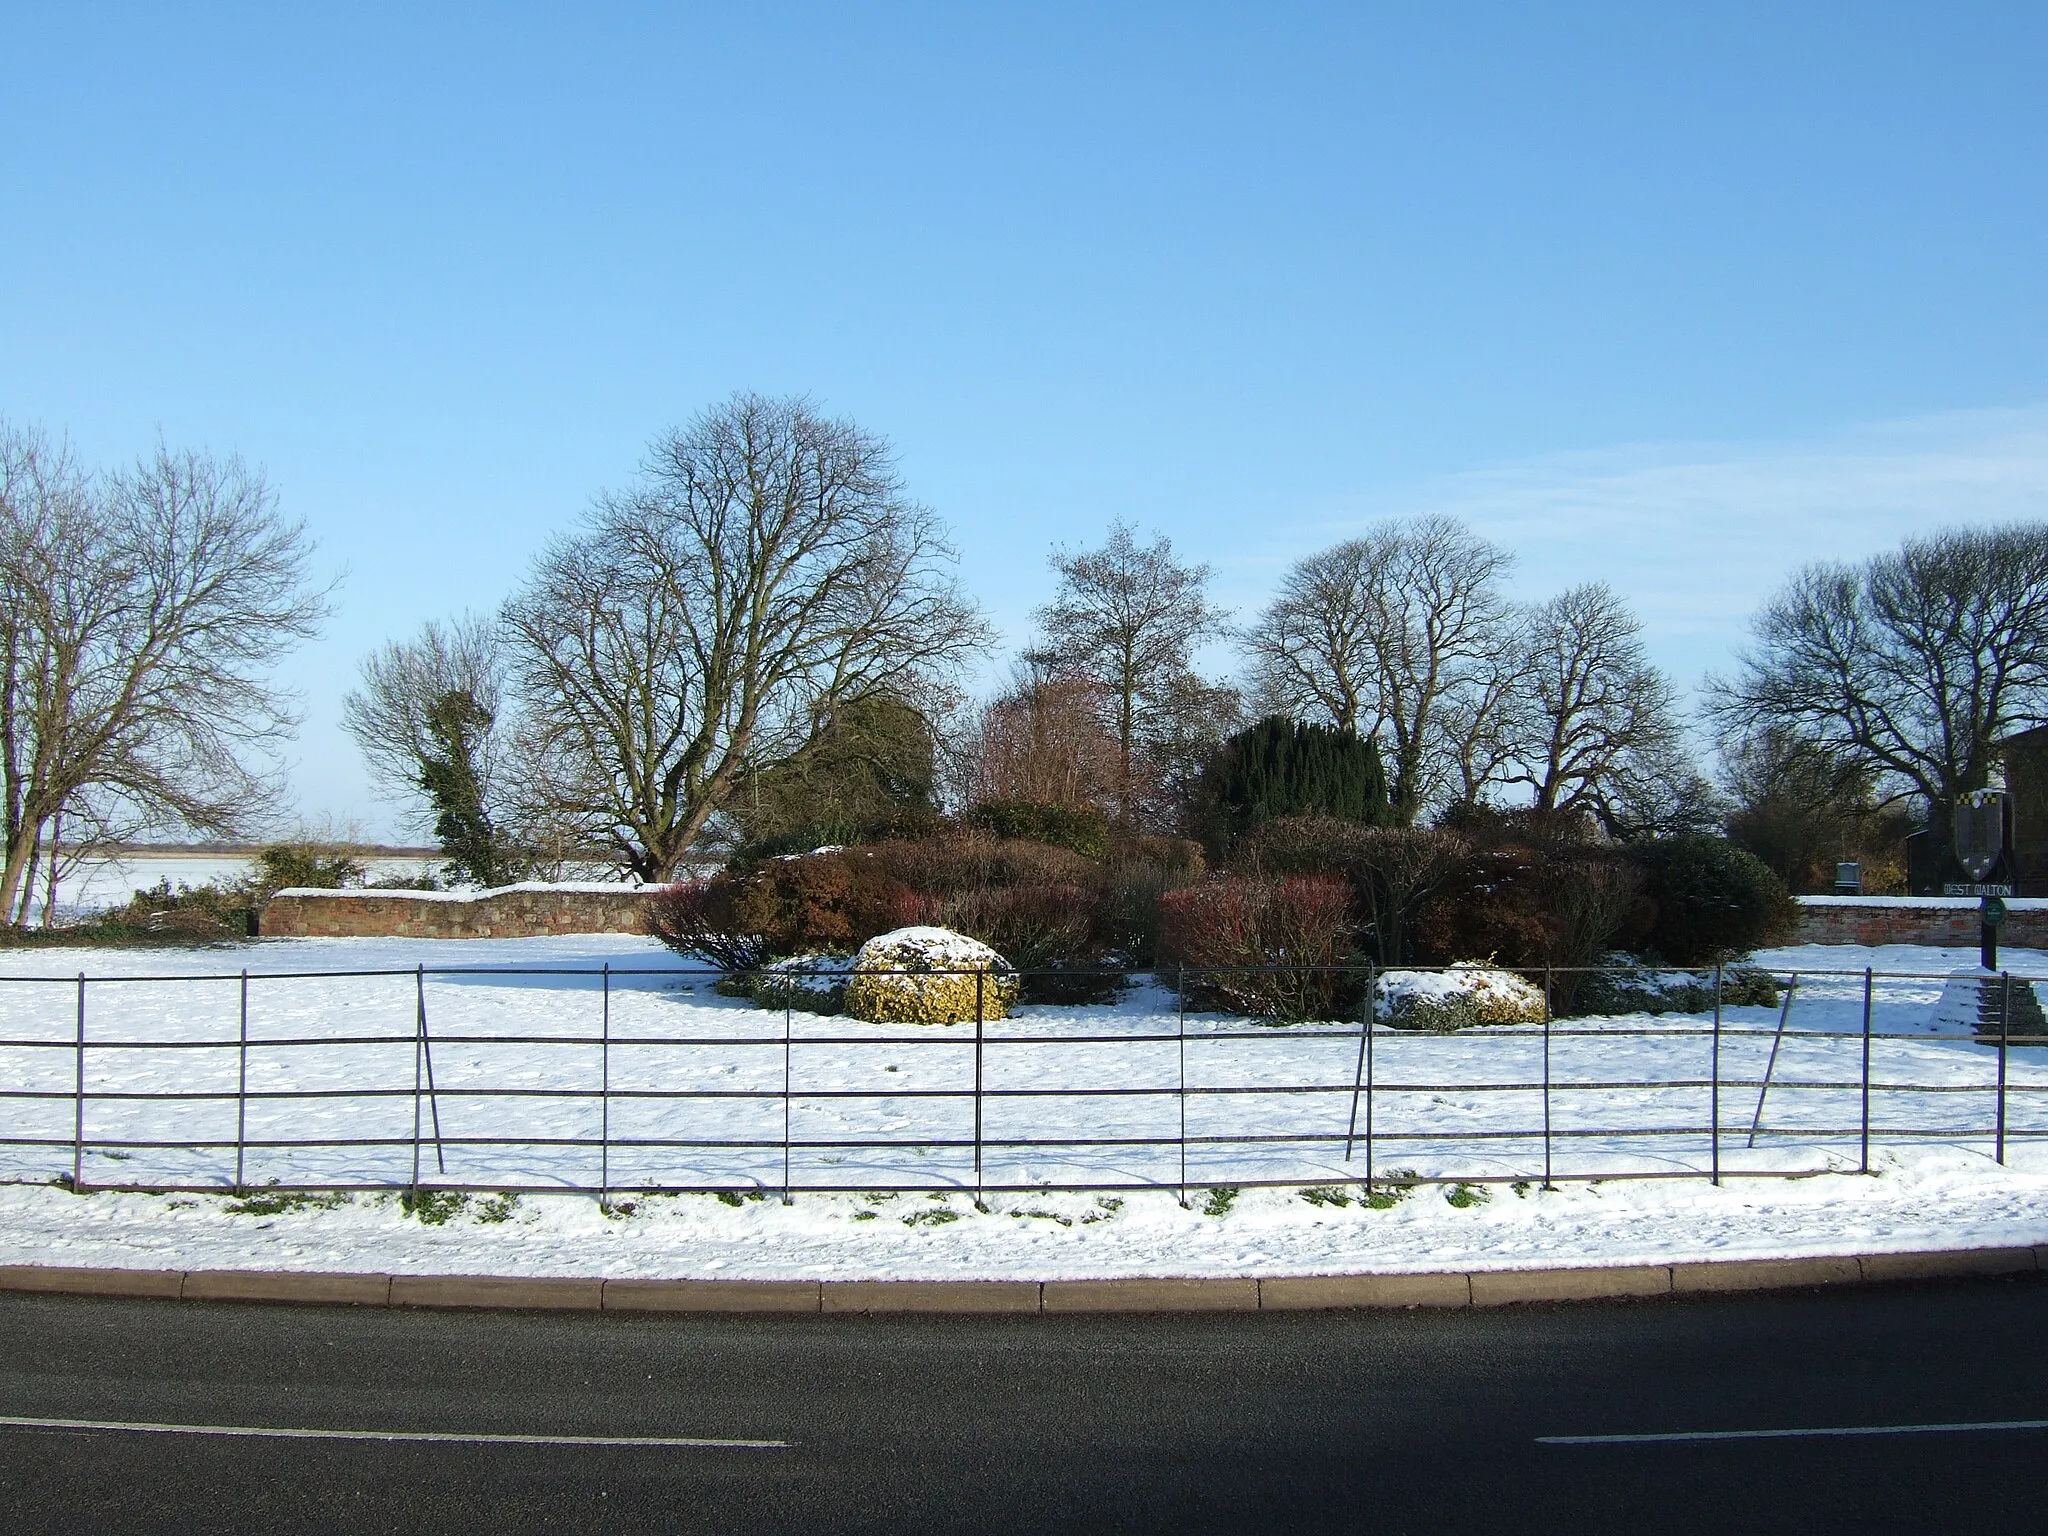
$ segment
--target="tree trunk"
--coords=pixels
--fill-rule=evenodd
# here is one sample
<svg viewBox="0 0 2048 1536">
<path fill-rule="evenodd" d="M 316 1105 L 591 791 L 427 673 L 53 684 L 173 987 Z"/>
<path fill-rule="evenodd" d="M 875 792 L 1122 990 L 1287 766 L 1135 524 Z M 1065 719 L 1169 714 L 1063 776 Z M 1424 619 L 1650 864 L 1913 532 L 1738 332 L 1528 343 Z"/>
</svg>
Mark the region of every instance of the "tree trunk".
<svg viewBox="0 0 2048 1536">
<path fill-rule="evenodd" d="M 49 849 L 45 908 L 42 925 L 46 929 L 54 928 L 60 856 L 63 808 L 61 802 L 52 820 L 52 841 Z M 33 877 L 32 873 L 29 882 L 32 889 Z M 24 922 L 27 915 L 24 908 Z"/>
<path fill-rule="evenodd" d="M 16 909 L 23 895 L 24 878 L 30 871 L 39 840 L 39 825 L 25 817 L 7 846 L 4 870 L 0 870 L 0 914 L 7 914 L 11 924 L 18 926 L 26 920 L 25 909 L 17 915 Z"/>
</svg>

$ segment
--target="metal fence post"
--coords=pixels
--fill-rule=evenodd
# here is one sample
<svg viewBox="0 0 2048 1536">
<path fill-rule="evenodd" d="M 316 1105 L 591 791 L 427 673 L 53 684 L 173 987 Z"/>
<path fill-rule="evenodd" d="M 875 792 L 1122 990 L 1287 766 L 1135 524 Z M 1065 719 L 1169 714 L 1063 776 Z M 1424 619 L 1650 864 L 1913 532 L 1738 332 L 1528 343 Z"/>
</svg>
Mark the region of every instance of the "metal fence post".
<svg viewBox="0 0 2048 1536">
<path fill-rule="evenodd" d="M 602 969 L 601 1047 L 601 1125 L 600 1129 L 601 1163 L 600 1209 L 608 1208 L 609 1188 L 609 1100 L 610 988 L 609 965 L 607 960 Z"/>
<path fill-rule="evenodd" d="M 2001 1027 L 1999 1044 L 1996 1123 L 1996 1143 L 1995 1160 L 2002 1165 L 2005 1161 L 2005 1150 L 2007 1107 L 2007 1079 L 2012 989 L 2010 971 L 2002 973 Z"/>
<path fill-rule="evenodd" d="M 1354 1080 L 1347 1131 L 1345 1158 L 1347 1163 L 1353 1159 L 1362 1087 L 1364 1082 L 1374 1001 L 1374 992 L 1372 964 L 1368 961 L 1367 984 L 1360 1008 L 1359 1045 L 1354 1072 Z"/>
<path fill-rule="evenodd" d="M 1867 1174 L 1869 1169 L 1872 1023 L 1873 1001 L 1873 969 L 1866 966 L 1862 1013 L 1860 1144 L 1859 1172 Z"/>
<path fill-rule="evenodd" d="M 415 1199 L 418 1191 L 421 1154 L 423 1066 L 424 1037 L 420 1026 L 421 1022 L 416 1011 L 414 1108 L 412 1138 L 412 1164 L 409 1185 Z"/>
<path fill-rule="evenodd" d="M 236 1151 L 234 1189 L 239 1195 L 245 1188 L 245 1165 L 248 1053 L 248 973 L 245 967 L 240 974 L 239 993 L 239 1034 Z"/>
<path fill-rule="evenodd" d="M 1542 1050 L 1542 1094 L 1544 1169 L 1542 1188 L 1546 1191 L 1552 1189 L 1553 1155 L 1552 1116 L 1552 1063 L 1553 983 L 1552 966 L 1547 960 L 1544 967 L 1544 1004 Z"/>
<path fill-rule="evenodd" d="M 1779 1019 L 1747 1142 L 1747 1147 L 1754 1148 L 1768 1091 L 1774 1076 L 1775 1068 L 1800 975 L 1796 971 L 1791 973 L 1781 1006 Z"/>
<path fill-rule="evenodd" d="M 793 1206 L 793 1193 L 791 1187 L 791 1088 L 792 1016 L 791 1004 L 785 1001 L 784 1033 L 783 1134 L 783 1179 L 782 1202 L 785 1206 Z"/>
<path fill-rule="evenodd" d="M 1364 1051 L 1365 1091 L 1365 1153 L 1367 1186 L 1369 1191 L 1374 1175 L 1375 1142 L 1374 1138 L 1375 1078 L 1374 1040 L 1377 1020 L 1377 983 L 1374 962 L 1368 961 L 1368 997 Z"/>
<path fill-rule="evenodd" d="M 1722 1033 L 1722 993 L 1723 965 L 1717 961 L 1714 972 L 1712 1051 L 1710 1080 L 1711 1144 L 1711 1183 L 1719 1186 L 1720 1178 L 1719 1104 L 1720 1092 L 1720 1068 Z"/>
<path fill-rule="evenodd" d="M 86 975 L 82 970 L 77 977 L 76 1008 L 76 1041 L 74 1111 L 74 1160 L 72 1187 L 74 1193 L 83 1193 L 82 1173 L 83 1132 L 85 1113 L 86 1001 Z"/>
<path fill-rule="evenodd" d="M 1177 967 L 1177 1097 L 1179 1113 L 1179 1202 L 1184 1209 L 1188 1205 L 1187 1173 L 1187 1113 L 1185 1059 L 1185 965 Z"/>
<path fill-rule="evenodd" d="M 421 1054 L 424 1066 L 426 1095 L 431 1116 L 437 1157 L 437 1171 L 445 1176 L 446 1171 L 445 1158 L 431 1056 L 431 1048 L 424 994 L 424 965 L 416 969 L 417 1022 Z"/>
<path fill-rule="evenodd" d="M 974 973 L 976 998 L 974 1063 L 973 1067 L 974 1087 L 974 1169 L 976 1188 L 976 1204 L 980 1206 L 983 1202 L 983 1052 L 985 1026 L 985 971 L 977 969 Z"/>
</svg>

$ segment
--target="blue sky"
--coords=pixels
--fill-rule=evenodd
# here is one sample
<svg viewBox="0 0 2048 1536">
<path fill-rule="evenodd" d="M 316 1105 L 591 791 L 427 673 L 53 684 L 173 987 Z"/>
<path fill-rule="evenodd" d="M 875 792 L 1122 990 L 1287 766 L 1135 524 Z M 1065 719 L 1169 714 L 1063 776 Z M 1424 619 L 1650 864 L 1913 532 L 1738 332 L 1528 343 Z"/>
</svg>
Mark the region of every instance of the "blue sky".
<svg viewBox="0 0 2048 1536">
<path fill-rule="evenodd" d="M 1249 609 L 1288 561 L 1388 514 L 1450 509 L 1519 551 L 1526 595 L 1601 576 L 1638 602 L 1658 656 L 1685 685 L 1725 661 L 1749 611 L 1801 559 L 1869 552 L 1918 527 L 2048 511 L 2048 8 L 2036 6 L 974 6 L 181 8 L 0 6 L 0 415 L 62 430 L 104 462 L 166 437 L 258 460 L 346 578 L 328 637 L 284 665 L 307 705 L 294 782 L 304 815 L 389 829 L 335 717 L 360 655 L 430 616 L 495 605 L 545 538 L 631 470 L 648 438 L 736 388 L 805 393 L 893 439 L 912 489 L 952 524 L 968 581 L 1015 642 L 1049 589 L 1048 549 L 1094 541 L 1120 515 L 1216 566 L 1223 600 Z"/>
</svg>

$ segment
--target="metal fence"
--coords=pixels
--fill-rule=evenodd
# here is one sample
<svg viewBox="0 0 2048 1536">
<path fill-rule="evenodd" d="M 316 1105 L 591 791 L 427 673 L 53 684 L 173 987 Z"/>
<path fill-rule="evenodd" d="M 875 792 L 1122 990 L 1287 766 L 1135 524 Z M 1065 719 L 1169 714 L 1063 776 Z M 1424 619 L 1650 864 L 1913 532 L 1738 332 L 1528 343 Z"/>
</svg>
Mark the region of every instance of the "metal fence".
<svg viewBox="0 0 2048 1536">
<path fill-rule="evenodd" d="M 1777 972 L 1777 1006 L 1725 1006 L 1721 971 L 1698 975 L 1712 1007 L 1652 1018 L 1553 1017 L 1547 1002 L 1590 973 L 1523 972 L 1545 995 L 1542 1021 L 1434 1034 L 1371 1018 L 1386 977 L 1366 966 L 1327 975 L 1359 1003 L 1348 1020 L 1280 1025 L 1205 1012 L 1197 1005 L 1220 971 L 1165 974 L 1111 1005 L 1034 1009 L 947 1026 L 879 1025 L 705 996 L 718 973 L 678 967 L 420 967 L 408 970 L 0 977 L 0 1181 L 159 1191 L 445 1189 L 475 1192 L 580 1191 L 595 1194 L 963 1191 L 1001 1193 L 1238 1187 L 1797 1176 L 1873 1168 L 1874 1150 L 1946 1142 L 2004 1162 L 2014 1146 L 2048 1136 L 2048 1051 L 2031 978 L 1864 971 Z"/>
</svg>

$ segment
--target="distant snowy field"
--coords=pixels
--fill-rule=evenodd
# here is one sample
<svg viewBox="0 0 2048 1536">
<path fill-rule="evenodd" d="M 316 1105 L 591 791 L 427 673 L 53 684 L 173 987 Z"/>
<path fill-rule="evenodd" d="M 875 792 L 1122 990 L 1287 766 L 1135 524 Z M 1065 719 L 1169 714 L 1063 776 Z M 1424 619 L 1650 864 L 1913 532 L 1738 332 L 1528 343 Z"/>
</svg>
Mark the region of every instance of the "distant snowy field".
<svg viewBox="0 0 2048 1536">
<path fill-rule="evenodd" d="M 1030 1008 L 987 1027 L 981 1058 L 984 1213 L 974 1207 L 974 1028 L 879 1026 L 799 1014 L 785 1018 L 718 995 L 648 940 L 590 936 L 521 941 L 283 940 L 212 951 L 16 951 L 0 955 L 0 1036 L 1 1083 L 48 1097 L 0 1100 L 7 1136 L 49 1143 L 0 1149 L 0 1206 L 0 1255 L 13 1262 L 752 1276 L 1313 1273 L 2048 1242 L 2048 1113 L 2048 1048 L 2014 1049 L 2007 1064 L 2007 1167 L 1992 1162 L 1999 1053 L 1935 1019 L 1943 974 L 1974 962 L 1967 950 L 1803 946 L 1757 957 L 1777 970 L 1805 972 L 1781 1042 L 1776 1009 L 1727 1009 L 1720 1051 L 1721 1169 L 1817 1174 L 1710 1184 L 1712 1021 L 1671 1015 L 1559 1024 L 1550 1045 L 1552 1164 L 1560 1182 L 1651 1170 L 1676 1178 L 1542 1188 L 1542 1030 L 1486 1030 L 1445 1037 L 1373 1032 L 1370 1093 L 1351 1117 L 1361 1061 L 1355 1024 L 1270 1030 L 1208 1013 L 1179 1017 L 1171 992 L 1147 985 L 1099 1008 Z M 83 1181 L 224 1186 L 233 1179 L 241 980 L 154 980 L 250 969 L 248 1089 L 293 1095 L 248 1103 L 245 1183 L 405 1183 L 412 1173 L 417 1010 L 424 995 L 436 1093 L 422 1103 L 421 1181 L 526 1187 L 514 1206 L 473 1199 L 442 1226 L 424 1226 L 385 1194 L 358 1194 L 333 1208 L 235 1215 L 222 1195 L 69 1194 L 42 1182 L 72 1171 L 78 966 L 89 968 Z M 1870 1122 L 1875 1178 L 1853 1177 L 1861 1141 L 1862 977 L 1863 965 L 1928 975 L 1874 986 Z M 1423 1184 L 1385 1210 L 1320 1193 L 1366 1178 L 1372 1174 L 1497 1180 L 1486 1196 Z M 618 1192 L 654 1185 L 763 1193 L 732 1206 L 709 1194 L 634 1198 L 631 1215 L 605 1216 L 591 1197 L 532 1190 L 607 1181 Z M 270 972 L 405 970 L 420 966 L 511 967 L 512 975 L 270 977 Z M 1220 1201 L 1196 1187 L 1186 1210 L 1176 1197 L 1188 1185 L 1283 1183 Z M 599 978 L 546 972 L 603 965 L 644 974 L 612 977 L 608 1028 Z M 2048 954 L 2010 951 L 2015 971 L 2048 978 Z M 794 1205 L 780 1204 L 787 1112 Z M 608 1119 L 611 1153 L 560 1143 L 597 1137 Z M 1190 1147 L 1184 1172 L 1178 1145 L 1183 1080 Z M 220 1142 L 208 1148 L 110 1144 Z"/>
<path fill-rule="evenodd" d="M 60 917 L 103 910 L 124 904 L 136 890 L 154 886 L 167 879 L 174 888 L 238 879 L 249 871 L 249 861 L 245 858 L 127 855 L 86 862 L 59 877 L 56 906 Z M 369 879 L 413 876 L 437 870 L 441 861 L 412 858 L 370 859 L 367 866 Z M 47 895 L 45 877 L 38 879 L 32 920 L 39 921 Z"/>
</svg>

